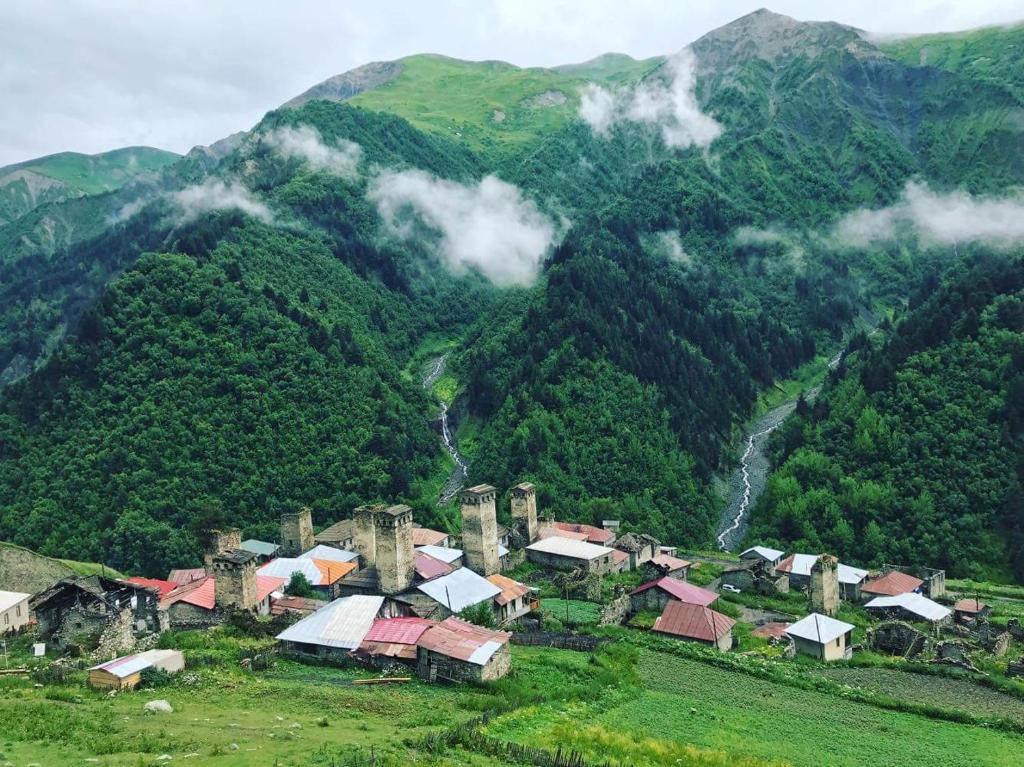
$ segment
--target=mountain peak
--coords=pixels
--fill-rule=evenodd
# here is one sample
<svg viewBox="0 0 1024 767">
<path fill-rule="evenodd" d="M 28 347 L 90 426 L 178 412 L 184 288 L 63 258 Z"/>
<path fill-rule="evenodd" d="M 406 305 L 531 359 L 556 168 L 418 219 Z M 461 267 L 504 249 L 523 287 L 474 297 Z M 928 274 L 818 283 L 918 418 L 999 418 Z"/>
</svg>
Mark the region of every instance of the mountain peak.
<svg viewBox="0 0 1024 767">
<path fill-rule="evenodd" d="M 331 101 L 343 101 L 365 91 L 378 87 L 396 78 L 403 71 L 403 64 L 399 61 L 380 61 L 368 63 L 323 81 L 285 103 L 283 107 L 297 107 L 311 100 L 320 99 Z"/>
<path fill-rule="evenodd" d="M 815 59 L 827 51 L 845 48 L 854 54 L 865 55 L 877 55 L 876 49 L 864 40 L 863 33 L 856 28 L 833 22 L 802 21 L 762 8 L 739 18 L 699 38 L 691 45 L 703 68 L 723 69 L 740 62 L 758 59 L 773 62 L 801 55 Z"/>
</svg>

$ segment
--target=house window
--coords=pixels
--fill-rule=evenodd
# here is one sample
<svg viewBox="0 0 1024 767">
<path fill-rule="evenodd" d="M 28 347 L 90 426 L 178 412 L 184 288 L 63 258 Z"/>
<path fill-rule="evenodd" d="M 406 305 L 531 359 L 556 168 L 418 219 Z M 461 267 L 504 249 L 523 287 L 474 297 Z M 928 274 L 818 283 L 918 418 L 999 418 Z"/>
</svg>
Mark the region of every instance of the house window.
<svg viewBox="0 0 1024 767">
<path fill-rule="evenodd" d="M 16 606 L 16 615 L 17 617 L 21 617 L 21 608 L 20 604 Z"/>
<path fill-rule="evenodd" d="M 4 625 L 8 625 L 10 621 L 9 620 L 9 613 L 4 612 Z"/>
</svg>

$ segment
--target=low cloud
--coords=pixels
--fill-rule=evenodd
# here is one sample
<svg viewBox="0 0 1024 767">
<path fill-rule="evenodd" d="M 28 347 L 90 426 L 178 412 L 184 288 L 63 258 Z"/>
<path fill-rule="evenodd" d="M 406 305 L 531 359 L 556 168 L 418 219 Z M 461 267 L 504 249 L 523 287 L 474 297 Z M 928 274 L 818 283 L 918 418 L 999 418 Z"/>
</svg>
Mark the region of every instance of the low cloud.
<svg viewBox="0 0 1024 767">
<path fill-rule="evenodd" d="M 258 199 L 243 185 L 234 181 L 224 181 L 217 179 L 207 179 L 203 184 L 188 187 L 172 194 L 170 199 L 180 209 L 183 221 L 190 221 L 207 212 L 236 209 L 266 223 L 272 223 L 273 217 L 268 207 Z"/>
<path fill-rule="evenodd" d="M 923 183 L 909 182 L 897 202 L 888 207 L 855 211 L 842 217 L 833 228 L 833 237 L 839 244 L 851 247 L 866 247 L 873 244 L 891 242 L 907 236 L 915 236 L 928 246 L 980 243 L 999 248 L 1007 248 L 1024 242 L 1024 194 L 1019 192 L 1003 197 L 974 197 L 965 192 L 936 193 Z"/>
<path fill-rule="evenodd" d="M 668 81 L 649 80 L 633 87 L 614 91 L 592 84 L 585 87 L 581 94 L 579 116 L 599 135 L 607 136 L 614 125 L 625 123 L 637 123 L 658 127 L 666 145 L 675 148 L 697 147 L 706 148 L 722 133 L 723 128 L 714 118 L 701 111 L 695 95 L 696 78 L 694 57 L 690 49 L 684 49 L 667 61 L 662 69 Z"/>
<path fill-rule="evenodd" d="M 329 173 L 352 181 L 359 177 L 359 164 L 362 154 L 361 146 L 345 139 L 338 139 L 331 145 L 325 143 L 317 130 L 309 125 L 281 127 L 265 135 L 264 139 L 283 157 L 304 160 L 313 170 Z"/>
<path fill-rule="evenodd" d="M 386 171 L 376 176 L 369 185 L 368 196 L 376 205 L 386 228 L 391 235 L 404 240 L 417 238 L 426 231 L 432 235 L 438 254 L 453 273 L 462 274 L 474 267 L 478 270 L 499 286 L 528 285 L 536 279 L 542 260 L 562 236 L 567 223 L 558 224 L 538 209 L 534 202 L 524 197 L 518 188 L 493 176 L 487 176 L 478 183 L 468 185 L 439 178 L 418 169 L 398 172 Z"/>
<path fill-rule="evenodd" d="M 776 267 L 783 266 L 787 264 L 798 271 L 802 271 L 806 262 L 805 257 L 806 253 L 803 242 L 813 235 L 807 234 L 802 235 L 774 226 L 763 228 L 743 226 L 738 228 L 733 232 L 732 241 L 736 247 L 770 248 L 776 246 L 781 249 L 783 262 L 773 262 Z"/>
<path fill-rule="evenodd" d="M 686 266 L 692 266 L 694 262 L 693 256 L 684 250 L 678 230 L 666 230 L 654 233 L 650 237 L 650 247 L 659 252 L 673 262 Z"/>
</svg>

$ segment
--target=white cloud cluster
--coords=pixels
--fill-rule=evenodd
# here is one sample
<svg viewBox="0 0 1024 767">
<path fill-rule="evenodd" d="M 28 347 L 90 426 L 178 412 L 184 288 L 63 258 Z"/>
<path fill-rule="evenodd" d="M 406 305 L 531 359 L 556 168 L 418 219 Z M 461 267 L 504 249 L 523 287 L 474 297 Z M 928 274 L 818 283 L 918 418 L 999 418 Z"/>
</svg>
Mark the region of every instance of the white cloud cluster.
<svg viewBox="0 0 1024 767">
<path fill-rule="evenodd" d="M 667 61 L 662 68 L 668 80 L 649 80 L 630 88 L 614 91 L 592 84 L 588 85 L 581 94 L 579 115 L 598 135 L 607 135 L 614 125 L 628 122 L 657 126 L 666 145 L 675 148 L 697 147 L 706 148 L 722 133 L 723 128 L 714 118 L 701 111 L 695 95 L 696 76 L 694 56 L 689 49 L 684 49 Z"/>
<path fill-rule="evenodd" d="M 841 218 L 834 227 L 833 236 L 839 244 L 854 247 L 865 247 L 875 243 L 890 242 L 907 235 L 915 235 L 926 245 L 954 245 L 958 243 L 983 243 L 993 247 L 1005 248 L 1024 242 L 1024 195 L 1019 192 L 1005 197 L 974 197 L 963 191 L 940 193 L 933 191 L 925 183 L 908 182 L 899 200 L 891 206 L 878 209 L 854 211 Z"/>
<path fill-rule="evenodd" d="M 805 265 L 805 249 L 801 243 L 808 238 L 813 238 L 814 234 L 806 233 L 802 235 L 774 226 L 759 228 L 747 226 L 741 226 L 734 231 L 732 237 L 733 244 L 740 247 L 744 246 L 765 247 L 777 245 L 783 247 L 782 260 L 774 262 L 774 266 L 779 267 L 787 264 L 798 271 L 803 269 Z"/>
<path fill-rule="evenodd" d="M 190 221 L 207 212 L 222 210 L 237 209 L 265 223 L 272 223 L 273 217 L 268 207 L 258 199 L 243 185 L 234 181 L 225 181 L 218 179 L 207 179 L 204 183 L 188 187 L 172 194 L 171 199 L 180 210 L 182 221 Z"/>
<path fill-rule="evenodd" d="M 295 158 L 305 161 L 313 170 L 325 172 L 350 180 L 358 178 L 362 151 L 360 145 L 345 139 L 338 139 L 333 146 L 325 143 L 317 130 L 308 124 L 297 126 L 283 126 L 267 134 L 264 138 L 278 153 L 287 158 Z"/>
<path fill-rule="evenodd" d="M 478 183 L 469 185 L 438 178 L 421 170 L 383 171 L 370 182 L 368 196 L 376 205 L 386 228 L 390 234 L 401 239 L 417 237 L 426 229 L 434 235 L 438 252 L 446 266 L 454 273 L 461 274 L 475 267 L 498 286 L 528 285 L 536 279 L 542 259 L 559 240 L 565 229 L 543 213 L 514 186 L 494 176 L 487 176 Z"/>
<path fill-rule="evenodd" d="M 692 266 L 694 262 L 693 256 L 684 250 L 679 233 L 680 232 L 673 230 L 664 230 L 653 234 L 652 237 L 654 247 L 666 257 L 675 262 L 684 266 Z"/>
</svg>

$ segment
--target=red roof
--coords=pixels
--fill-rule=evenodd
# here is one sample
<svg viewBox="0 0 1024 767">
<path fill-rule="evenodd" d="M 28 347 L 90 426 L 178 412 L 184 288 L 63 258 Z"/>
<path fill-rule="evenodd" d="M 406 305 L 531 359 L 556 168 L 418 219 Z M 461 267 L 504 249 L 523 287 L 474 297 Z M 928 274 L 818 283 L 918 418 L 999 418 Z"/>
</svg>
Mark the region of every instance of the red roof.
<svg viewBox="0 0 1024 767">
<path fill-rule="evenodd" d="M 973 614 L 980 613 L 982 610 L 987 609 L 988 605 L 975 598 L 965 598 L 957 601 L 954 606 L 954 611 Z"/>
<path fill-rule="evenodd" d="M 731 631 L 736 621 L 720 613 L 704 606 L 677 601 L 668 601 L 662 614 L 656 620 L 653 627 L 654 631 L 707 642 L 714 642 Z"/>
<path fill-rule="evenodd" d="M 266 598 L 273 592 L 280 589 L 280 587 L 286 583 L 285 579 L 276 577 L 256 575 L 257 601 L 262 601 Z"/>
<path fill-rule="evenodd" d="M 656 587 L 667 593 L 671 597 L 682 602 L 703 606 L 709 605 L 718 599 L 719 594 L 667 576 L 649 582 L 635 589 L 631 594 L 639 594 Z"/>
<path fill-rule="evenodd" d="M 588 536 L 586 532 L 572 532 L 552 526 L 542 526 L 538 532 L 538 539 L 544 539 L 554 537 L 562 537 L 577 540 L 586 541 Z"/>
<path fill-rule="evenodd" d="M 176 569 L 171 571 L 167 580 L 180 585 L 203 579 L 207 574 L 205 568 L 194 568 L 190 569 Z"/>
<path fill-rule="evenodd" d="M 161 606 L 166 607 L 178 602 L 184 602 L 205 609 L 212 610 L 215 606 L 215 579 L 210 575 L 202 580 L 186 583 L 176 588 L 163 599 Z"/>
<path fill-rule="evenodd" d="M 459 660 L 469 661 L 476 652 L 491 642 L 501 645 L 506 645 L 512 635 L 508 632 L 493 631 L 461 620 L 454 617 L 450 617 L 440 623 L 431 627 L 422 634 L 417 644 L 425 649 Z"/>
<path fill-rule="evenodd" d="M 513 601 L 530 593 L 530 588 L 519 582 L 500 574 L 492 574 L 485 579 L 502 590 L 500 594 L 494 597 L 494 600 L 498 605 L 503 606 Z"/>
<path fill-rule="evenodd" d="M 617 564 L 621 564 L 629 559 L 629 554 L 626 552 L 617 549 L 613 549 L 611 554 L 613 563 Z"/>
<path fill-rule="evenodd" d="M 414 557 L 414 567 L 417 574 L 425 580 L 428 580 L 451 573 L 454 569 L 449 564 L 416 550 Z"/>
<path fill-rule="evenodd" d="M 327 605 L 324 601 L 314 599 L 290 596 L 285 596 L 271 600 L 271 614 L 276 616 L 289 612 L 305 614 L 310 614 Z"/>
<path fill-rule="evenodd" d="M 444 542 L 449 538 L 449 534 L 444 532 L 434 530 L 427 528 L 419 527 L 412 530 L 412 537 L 414 547 L 426 545 L 444 545 Z"/>
<path fill-rule="evenodd" d="M 691 563 L 685 560 L 665 554 L 658 554 L 650 560 L 653 565 L 670 571 L 673 571 L 689 567 Z"/>
<path fill-rule="evenodd" d="M 585 539 L 589 542 L 603 545 L 615 538 L 615 532 L 587 524 L 582 524 L 559 522 L 553 522 L 552 526 L 565 532 L 577 533 L 583 533 L 587 535 Z"/>
<path fill-rule="evenodd" d="M 894 596 L 915 591 L 925 583 L 920 579 L 899 571 L 892 571 L 883 576 L 867 583 L 862 588 L 862 592 L 872 594 L 888 596 Z"/>
<path fill-rule="evenodd" d="M 370 630 L 364 638 L 364 641 L 385 643 L 406 644 L 415 644 L 426 629 L 436 624 L 435 621 L 417 617 L 397 617 L 399 618 L 381 619 L 375 620 Z"/>
<path fill-rule="evenodd" d="M 137 577 L 130 577 L 128 582 L 145 587 L 157 590 L 161 599 L 180 584 L 166 580 Z"/>
<path fill-rule="evenodd" d="M 792 624 L 786 623 L 773 622 L 771 623 L 766 623 L 756 628 L 751 632 L 752 636 L 764 638 L 772 638 L 783 639 L 786 635 L 786 630 Z"/>
<path fill-rule="evenodd" d="M 781 561 L 776 567 L 776 572 L 787 573 L 791 573 L 796 555 L 790 555 Z"/>
</svg>

